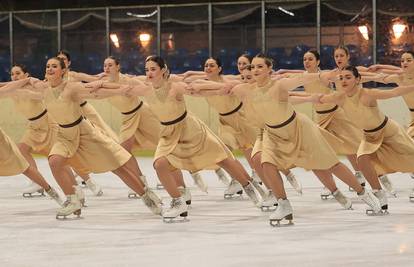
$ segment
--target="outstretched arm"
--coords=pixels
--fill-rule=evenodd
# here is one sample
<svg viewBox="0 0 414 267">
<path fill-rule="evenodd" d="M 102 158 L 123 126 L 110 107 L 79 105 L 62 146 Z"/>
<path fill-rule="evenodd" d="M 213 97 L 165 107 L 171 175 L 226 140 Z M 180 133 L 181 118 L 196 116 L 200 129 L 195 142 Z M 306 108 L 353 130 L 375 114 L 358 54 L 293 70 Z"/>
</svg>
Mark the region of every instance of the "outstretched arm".
<svg viewBox="0 0 414 267">
<path fill-rule="evenodd" d="M 410 85 L 408 86 L 400 86 L 389 90 L 373 89 L 365 90 L 364 92 L 370 97 L 374 99 L 387 99 L 404 95 L 409 93 L 414 92 L 414 85 Z"/>
<path fill-rule="evenodd" d="M 13 91 L 19 89 L 23 88 L 24 86 L 30 82 L 30 78 L 26 78 L 16 81 L 11 81 L 6 83 L 1 87 L 0 88 L 0 94 L 8 94 Z"/>
</svg>

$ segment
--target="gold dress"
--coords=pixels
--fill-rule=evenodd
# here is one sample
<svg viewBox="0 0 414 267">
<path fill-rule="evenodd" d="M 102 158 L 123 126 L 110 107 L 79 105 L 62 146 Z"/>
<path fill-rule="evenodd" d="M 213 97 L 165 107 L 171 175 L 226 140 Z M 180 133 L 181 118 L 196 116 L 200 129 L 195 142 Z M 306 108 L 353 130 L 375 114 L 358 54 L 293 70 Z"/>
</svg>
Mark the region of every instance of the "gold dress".
<svg viewBox="0 0 414 267">
<path fill-rule="evenodd" d="M 363 139 L 359 147 L 357 157 L 368 154 L 372 156 L 372 160 L 375 168 L 378 174 L 383 174 L 397 172 L 414 172 L 414 142 L 402 127 L 392 120 L 387 117 L 379 110 L 378 106 L 368 107 L 362 104 L 360 98 L 364 89 L 359 89 L 357 93 L 350 97 L 346 96 L 343 107 L 347 115 L 360 129 L 364 129 L 364 134 Z"/>
<path fill-rule="evenodd" d="M 414 92 L 412 92 L 402 96 L 410 112 L 411 117 L 411 121 L 408 125 L 407 134 L 412 138 L 414 138 Z M 414 77 L 411 77 L 403 74 L 398 77 L 398 80 L 394 81 L 399 85 L 402 86 L 413 85 L 414 83 Z"/>
<path fill-rule="evenodd" d="M 86 119 L 84 119 L 78 100 L 73 100 L 70 90 L 76 90 L 77 86 L 83 86 L 80 84 L 63 82 L 56 87 L 50 87 L 46 90 L 44 101 L 50 117 L 59 124 L 58 133 L 54 144 L 49 155 L 59 155 L 68 159 L 68 163 L 77 170 L 82 169 L 86 169 L 95 173 L 99 173 L 114 170 L 125 164 L 130 159 L 131 155 L 117 143 L 103 134 L 100 130 L 98 130 Z"/>
<path fill-rule="evenodd" d="M 85 117 L 97 128 L 105 135 L 113 139 L 114 141 L 119 142 L 119 139 L 117 135 L 112 129 L 103 119 L 96 110 L 91 104 L 84 100 L 81 100 L 79 103 L 82 108 L 82 112 Z M 65 77 L 65 81 L 66 80 L 70 82 L 76 82 L 74 78 L 73 78 L 71 74 L 73 72 L 69 72 Z"/>
<path fill-rule="evenodd" d="M 131 97 L 121 96 L 113 96 L 107 99 L 113 106 L 121 112 L 122 116 L 122 121 L 119 135 L 121 143 L 135 136 L 136 144 L 137 144 L 136 148 L 141 149 L 155 149 L 158 143 L 159 138 L 160 126 L 159 122 L 146 103 L 142 102 L 140 98 L 136 96 Z M 116 83 L 129 85 L 133 86 L 137 84 L 133 79 L 121 74 L 120 76 L 120 80 Z"/>
<path fill-rule="evenodd" d="M 246 118 L 244 109 L 243 108 L 243 104 L 236 96 L 209 96 L 205 98 L 211 107 L 212 106 L 219 114 L 219 124 L 218 135 L 223 142 L 231 149 L 247 149 L 252 147 L 256 139 L 257 132 L 258 130 L 251 126 Z"/>
<path fill-rule="evenodd" d="M 32 148 L 32 152 L 43 155 L 47 156 L 49 153 L 57 134 L 58 128 L 57 123 L 52 120 L 48 114 L 46 109 L 43 103 L 43 101 L 20 97 L 12 97 L 14 104 L 15 109 L 20 113 L 26 118 L 28 122 L 27 127 L 23 136 L 20 142 L 25 144 Z"/>
<path fill-rule="evenodd" d="M 8 137 L 4 131 L 0 127 L 0 176 L 10 176 L 19 174 L 24 172 L 29 166 L 28 162 L 25 159 L 14 142 Z"/>
<path fill-rule="evenodd" d="M 351 155 L 356 154 L 363 135 L 361 130 L 356 127 L 347 117 L 342 108 L 334 104 L 313 104 L 315 111 L 314 121 L 322 128 L 326 130 L 342 141 L 342 145 L 330 144 L 337 154 L 346 155 Z M 331 89 L 325 86 L 318 81 L 316 81 L 304 86 L 306 92 L 311 93 L 320 93 L 327 94 L 331 93 Z"/>
<path fill-rule="evenodd" d="M 276 166 L 280 169 L 288 169 L 294 166 L 302 167 L 306 169 L 329 169 L 339 162 L 334 151 L 326 140 L 330 138 L 339 141 L 335 137 L 319 127 L 306 116 L 295 111 L 290 103 L 275 100 L 275 96 L 269 95 L 269 88 L 275 85 L 276 81 L 271 81 L 266 85 L 260 88 L 256 85 L 252 85 L 253 89 L 249 90 L 246 100 L 243 101 L 253 114 L 256 114 L 256 119 L 266 125 L 263 132 L 262 153 L 262 163 L 267 162 Z"/>
<path fill-rule="evenodd" d="M 191 114 L 187 113 L 184 100 L 178 100 L 174 97 L 169 96 L 169 90 L 171 85 L 168 81 L 165 85 L 152 91 L 151 95 L 145 97 L 146 101 L 155 115 L 161 123 L 160 139 L 154 157 L 154 161 L 162 157 L 166 157 L 170 164 L 175 168 L 195 172 L 210 167 L 227 158 L 233 158 L 233 155 L 223 142 L 200 120 Z"/>
</svg>

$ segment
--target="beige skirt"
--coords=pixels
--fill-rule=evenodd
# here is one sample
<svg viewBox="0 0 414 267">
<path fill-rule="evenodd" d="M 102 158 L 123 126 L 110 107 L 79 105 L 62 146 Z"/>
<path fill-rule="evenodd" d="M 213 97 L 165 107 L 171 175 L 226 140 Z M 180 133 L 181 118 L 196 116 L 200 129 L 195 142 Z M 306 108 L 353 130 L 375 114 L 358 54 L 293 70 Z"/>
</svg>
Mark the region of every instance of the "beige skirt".
<svg viewBox="0 0 414 267">
<path fill-rule="evenodd" d="M 87 104 L 82 105 L 82 112 L 85 117 L 92 123 L 92 125 L 99 129 L 103 134 L 111 138 L 116 142 L 119 142 L 119 139 L 117 135 L 112 129 L 110 126 L 109 127 L 96 110 L 90 103 L 85 103 Z"/>
<path fill-rule="evenodd" d="M 256 139 L 257 134 L 257 130 L 250 125 L 247 120 L 243 115 L 243 111 L 239 111 L 230 115 L 224 116 L 219 116 L 219 124 L 218 135 L 223 142 L 232 150 L 239 149 L 248 149 L 252 147 Z"/>
<path fill-rule="evenodd" d="M 122 123 L 120 129 L 120 139 L 121 143 L 131 138 L 131 137 L 135 137 L 136 144 L 135 149 L 156 149 L 159 139 L 160 123 L 152 112 L 146 103 L 142 103 L 144 104 L 135 112 L 131 114 L 126 115 L 122 114 Z"/>
<path fill-rule="evenodd" d="M 154 162 L 161 157 L 166 157 L 172 166 L 178 169 L 187 170 L 191 172 L 195 172 L 203 169 L 210 168 L 219 162 L 227 158 L 234 158 L 231 152 L 226 146 L 202 121 L 190 114 L 187 114 L 187 117 L 183 120 L 175 124 L 166 126 L 161 126 L 160 139 L 154 157 Z"/>
<path fill-rule="evenodd" d="M 46 114 L 38 120 L 33 121 L 29 121 L 28 125 L 20 142 L 25 144 L 31 147 L 33 153 L 35 153 L 47 156 L 51 149 L 56 138 L 58 130 L 58 125 Z"/>
<path fill-rule="evenodd" d="M 363 137 L 363 133 L 347 118 L 345 113 L 342 108 L 338 108 L 336 111 L 326 114 L 320 114 L 316 113 L 315 121 L 319 126 L 327 131 L 342 141 L 341 145 L 330 143 L 331 147 L 334 149 L 337 154 L 346 155 L 352 155 L 357 153 L 360 144 Z"/>
<path fill-rule="evenodd" d="M 402 127 L 389 118 L 385 127 L 378 131 L 371 133 L 364 132 L 363 139 L 359 147 L 357 155 L 358 157 L 365 155 L 370 154 L 375 168 L 378 175 L 397 172 L 414 172 L 414 142 L 413 140 Z"/>
<path fill-rule="evenodd" d="M 328 143 L 342 142 L 327 131 L 319 127 L 305 115 L 297 113 L 296 118 L 286 126 L 275 129 L 266 127 L 263 135 L 262 154 L 262 163 L 266 162 L 274 165 L 281 169 L 288 169 L 294 166 L 301 167 L 310 170 L 322 170 L 331 168 L 339 162 L 335 152 Z"/>
<path fill-rule="evenodd" d="M 28 162 L 25 159 L 14 142 L 10 139 L 2 129 L 0 129 L 0 176 L 10 176 L 19 174 L 24 172 L 29 166 Z"/>
<path fill-rule="evenodd" d="M 123 165 L 131 158 L 131 154 L 124 149 L 112 139 L 108 137 L 98 130 L 87 120 L 82 120 L 82 122 L 76 126 L 69 128 L 59 128 L 56 140 L 49 155 L 59 155 L 68 159 L 68 163 L 75 169 L 81 171 L 81 173 L 86 173 L 90 172 L 99 173 L 115 170 Z"/>
</svg>

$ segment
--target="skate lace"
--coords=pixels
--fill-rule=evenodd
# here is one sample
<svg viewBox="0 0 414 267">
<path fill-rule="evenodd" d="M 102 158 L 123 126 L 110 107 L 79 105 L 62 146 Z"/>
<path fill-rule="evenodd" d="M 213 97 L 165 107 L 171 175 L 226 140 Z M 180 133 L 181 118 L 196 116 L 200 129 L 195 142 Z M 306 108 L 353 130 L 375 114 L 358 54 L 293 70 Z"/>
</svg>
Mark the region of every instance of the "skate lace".
<svg viewBox="0 0 414 267">
<path fill-rule="evenodd" d="M 170 203 L 170 208 L 174 208 L 180 205 L 181 205 L 181 200 L 178 198 L 173 198 Z"/>
</svg>

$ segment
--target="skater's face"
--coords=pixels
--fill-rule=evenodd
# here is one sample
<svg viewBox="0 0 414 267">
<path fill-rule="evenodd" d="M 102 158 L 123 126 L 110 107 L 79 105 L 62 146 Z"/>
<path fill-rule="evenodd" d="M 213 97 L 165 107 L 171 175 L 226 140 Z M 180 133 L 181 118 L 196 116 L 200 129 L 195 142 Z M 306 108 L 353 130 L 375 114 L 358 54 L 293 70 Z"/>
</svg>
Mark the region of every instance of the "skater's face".
<svg viewBox="0 0 414 267">
<path fill-rule="evenodd" d="M 64 61 L 66 68 L 69 68 L 71 64 L 71 61 L 68 60 L 67 56 L 63 54 L 59 54 L 57 57 L 62 59 Z"/>
<path fill-rule="evenodd" d="M 215 77 L 219 75 L 222 69 L 222 68 L 218 66 L 217 62 L 213 59 L 207 59 L 204 66 L 204 71 L 207 75 L 207 77 Z"/>
<path fill-rule="evenodd" d="M 340 48 L 337 48 L 334 53 L 334 57 L 336 64 L 339 69 L 341 69 L 345 68 L 348 64 L 350 58 L 346 51 L 344 49 Z"/>
<path fill-rule="evenodd" d="M 318 68 L 320 61 L 316 59 L 315 55 L 313 53 L 309 52 L 308 52 L 304 54 L 303 58 L 303 62 L 305 70 L 309 72 L 315 72 L 319 69 Z"/>
<path fill-rule="evenodd" d="M 250 83 L 250 84 L 255 82 L 255 79 L 254 81 L 253 76 L 251 70 L 250 70 L 246 68 L 243 71 L 242 69 L 241 76 L 241 80 L 245 83 Z"/>
<path fill-rule="evenodd" d="M 246 67 L 246 66 L 250 64 L 250 60 L 247 58 L 243 56 L 242 56 L 238 58 L 237 65 L 239 73 L 241 74 L 242 72 Z"/>
<path fill-rule="evenodd" d="M 358 84 L 360 80 L 359 76 L 358 78 L 354 76 L 353 72 L 352 72 L 348 70 L 342 70 L 339 76 L 342 87 L 345 92 L 350 92 L 354 90 Z"/>
<path fill-rule="evenodd" d="M 104 70 L 105 74 L 110 75 L 114 75 L 118 73 L 120 69 L 120 65 L 116 63 L 114 59 L 110 58 L 106 58 L 104 62 Z"/>
<path fill-rule="evenodd" d="M 265 80 L 267 78 L 269 78 L 271 71 L 272 71 L 271 66 L 268 66 L 264 58 L 254 57 L 256 58 L 253 58 L 251 66 L 251 72 L 253 76 L 253 79 L 258 82 Z"/>
<path fill-rule="evenodd" d="M 412 54 L 410 53 L 404 53 L 401 57 L 401 67 L 404 71 L 413 72 L 414 70 L 414 58 Z"/>
<path fill-rule="evenodd" d="M 48 81 L 55 81 L 62 78 L 64 74 L 66 69 L 62 66 L 60 61 L 58 59 L 52 58 L 53 59 L 49 59 L 46 65 L 46 74 L 45 76 Z"/>
<path fill-rule="evenodd" d="M 159 65 L 156 62 L 152 61 L 147 61 L 145 65 L 145 70 L 147 79 L 151 82 L 157 82 L 164 78 L 163 77 L 163 76 L 166 71 L 166 69 L 165 68 L 161 69 Z"/>
<path fill-rule="evenodd" d="M 14 81 L 20 80 L 29 77 L 29 74 L 24 72 L 19 66 L 14 66 L 11 70 L 11 80 Z"/>
</svg>

